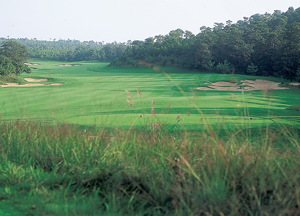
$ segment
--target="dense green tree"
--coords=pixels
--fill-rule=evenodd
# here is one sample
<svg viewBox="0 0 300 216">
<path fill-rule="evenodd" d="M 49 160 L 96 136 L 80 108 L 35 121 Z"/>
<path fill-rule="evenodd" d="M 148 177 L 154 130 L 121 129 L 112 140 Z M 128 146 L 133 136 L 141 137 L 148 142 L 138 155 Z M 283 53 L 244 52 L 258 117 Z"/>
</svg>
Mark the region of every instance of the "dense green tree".
<svg viewBox="0 0 300 216">
<path fill-rule="evenodd" d="M 124 52 L 128 44 L 122 43 L 110 43 L 104 44 L 104 42 L 86 41 L 82 42 L 77 40 L 59 40 L 47 41 L 31 39 L 23 38 L 18 39 L 10 39 L 16 41 L 22 45 L 26 46 L 30 58 L 34 58 L 50 60 L 69 61 L 95 60 L 98 61 L 111 61 L 121 56 Z M 5 38 L 0 38 L 0 43 L 8 40 Z"/>
<path fill-rule="evenodd" d="M 300 22 L 295 22 L 288 26 L 284 34 L 284 41 L 282 50 L 281 63 L 283 72 L 285 76 L 289 77 L 292 82 L 294 78 L 295 79 L 298 79 L 298 72 L 300 69 Z"/>
<path fill-rule="evenodd" d="M 31 72 L 29 68 L 24 64 L 28 58 L 28 54 L 27 50 L 25 46 L 21 45 L 17 42 L 12 40 L 9 40 L 1 44 L 0 50 L 1 62 L 1 66 L 2 74 L 5 75 L 15 73 L 13 74 L 19 75 L 25 72 L 29 73 Z"/>
<path fill-rule="evenodd" d="M 262 14 L 255 14 L 249 17 L 245 17 L 236 23 L 229 20 L 225 24 L 216 22 L 213 28 L 202 26 L 200 29 L 200 33 L 195 36 L 191 32 L 178 29 L 172 31 L 166 35 L 159 35 L 148 38 L 144 41 L 136 41 L 129 46 L 123 54 L 124 58 L 122 58 L 123 64 L 126 58 L 131 62 L 141 60 L 164 66 L 179 66 L 187 68 L 191 68 L 211 70 L 228 73 L 234 70 L 237 73 L 245 73 L 249 74 L 279 76 L 289 78 L 292 80 L 297 79 L 300 66 L 300 23 L 300 8 L 295 9 L 290 7 L 287 12 L 282 12 L 276 9 L 273 14 L 268 13 Z"/>
<path fill-rule="evenodd" d="M 0 56 L 0 75 L 4 76 L 5 75 L 9 75 L 15 73 L 16 69 L 14 65 L 12 63 L 10 59 L 5 56 L 1 55 L 3 56 Z"/>
<path fill-rule="evenodd" d="M 251 65 L 248 65 L 247 70 L 247 74 L 254 75 L 256 75 L 257 71 L 258 71 L 257 66 L 255 66 L 251 61 Z"/>
</svg>

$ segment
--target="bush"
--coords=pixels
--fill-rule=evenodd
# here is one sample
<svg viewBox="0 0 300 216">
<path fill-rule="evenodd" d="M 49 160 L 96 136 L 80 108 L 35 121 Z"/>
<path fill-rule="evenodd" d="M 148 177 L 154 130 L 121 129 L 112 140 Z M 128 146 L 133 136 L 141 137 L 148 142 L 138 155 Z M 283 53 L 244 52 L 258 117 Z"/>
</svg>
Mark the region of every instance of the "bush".
<svg viewBox="0 0 300 216">
<path fill-rule="evenodd" d="M 223 63 L 218 63 L 217 67 L 216 65 L 216 70 L 221 73 L 228 73 L 234 70 L 233 66 L 226 60 L 225 59 Z"/>
<path fill-rule="evenodd" d="M 205 64 L 204 67 L 206 69 L 209 71 L 213 71 L 215 66 L 215 62 L 210 60 L 210 61 Z"/>
<path fill-rule="evenodd" d="M 129 57 L 123 56 L 119 58 L 112 61 L 109 65 L 110 66 L 126 67 L 138 67 L 138 61 L 131 58 Z"/>
<path fill-rule="evenodd" d="M 6 83 L 11 83 L 26 84 L 27 82 L 22 78 L 18 76 L 11 74 L 13 75 L 0 76 L 0 84 L 3 85 L 8 84 Z"/>
<path fill-rule="evenodd" d="M 247 73 L 253 75 L 255 75 L 256 74 L 258 70 L 257 66 L 255 66 L 252 62 L 250 66 L 249 64 L 247 68 Z"/>
</svg>

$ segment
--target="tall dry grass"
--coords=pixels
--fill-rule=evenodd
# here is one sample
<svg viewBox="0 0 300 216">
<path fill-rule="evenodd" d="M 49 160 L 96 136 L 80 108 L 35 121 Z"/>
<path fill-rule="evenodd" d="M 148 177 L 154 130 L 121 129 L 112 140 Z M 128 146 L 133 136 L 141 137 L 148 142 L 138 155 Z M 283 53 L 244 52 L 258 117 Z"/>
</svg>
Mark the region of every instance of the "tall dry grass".
<svg viewBox="0 0 300 216">
<path fill-rule="evenodd" d="M 300 179 L 299 162 L 300 151 L 298 129 L 282 127 L 251 132 L 257 136 L 246 137 L 247 132 L 237 128 L 234 133 L 225 130 L 193 132 L 184 131 L 177 133 L 165 130 L 166 125 L 159 123 L 154 131 L 150 124 L 143 129 L 126 131 L 91 128 L 86 131 L 71 125 L 52 126 L 30 122 L 14 121 L 16 122 L 2 122 L 0 126 L 0 192 L 1 202 L 17 205 L 15 202 L 22 203 L 19 207 L 35 212 L 62 215 L 67 214 L 90 215 L 108 212 L 125 215 L 143 214 L 154 215 L 298 215 L 300 199 L 299 186 Z M 15 197 L 22 197 L 26 201 L 21 201 Z M 52 209 L 53 204 L 62 207 Z M 31 206 L 35 206 L 34 210 L 30 209 Z"/>
</svg>

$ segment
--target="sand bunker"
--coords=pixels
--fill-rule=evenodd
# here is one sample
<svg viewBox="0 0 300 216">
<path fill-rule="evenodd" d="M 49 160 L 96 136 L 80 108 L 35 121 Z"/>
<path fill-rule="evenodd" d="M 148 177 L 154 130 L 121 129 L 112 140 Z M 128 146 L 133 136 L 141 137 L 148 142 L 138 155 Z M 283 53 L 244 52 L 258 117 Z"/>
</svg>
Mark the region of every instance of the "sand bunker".
<svg viewBox="0 0 300 216">
<path fill-rule="evenodd" d="M 281 83 L 276 83 L 271 81 L 265 80 L 257 79 L 255 80 L 241 80 L 241 82 L 244 82 L 240 85 L 237 85 L 237 83 L 225 82 L 206 83 L 204 84 L 209 84 L 209 87 L 199 87 L 196 89 L 203 90 L 209 90 L 228 91 L 243 91 L 262 90 L 270 90 L 289 89 L 285 87 L 281 87 L 277 86 Z"/>
<path fill-rule="evenodd" d="M 74 65 L 68 64 L 61 64 L 58 66 L 65 66 L 69 67 L 74 66 L 81 66 L 78 64 Z"/>
<path fill-rule="evenodd" d="M 23 79 L 29 82 L 44 82 L 48 80 L 49 79 L 36 79 L 28 78 Z"/>
<path fill-rule="evenodd" d="M 24 62 L 26 63 L 23 64 L 28 65 L 33 65 L 30 63 Z"/>
<path fill-rule="evenodd" d="M 223 86 L 231 87 L 235 86 L 233 87 L 237 86 L 237 83 L 226 82 L 219 81 L 219 82 L 212 83 L 210 84 L 214 86 L 218 86 L 225 87 Z"/>
<path fill-rule="evenodd" d="M 42 86 L 53 86 L 62 85 L 65 83 L 53 83 L 48 85 L 44 84 L 21 84 L 21 85 L 17 83 L 7 83 L 7 85 L 0 85 L 0 87 L 25 87 Z M 26 81 L 31 82 L 44 82 L 48 80 L 49 79 L 39 79 L 25 78 Z"/>
<path fill-rule="evenodd" d="M 52 86 L 63 85 L 65 83 L 54 83 L 50 84 L 50 86 Z"/>
<path fill-rule="evenodd" d="M 291 83 L 288 85 L 295 86 L 300 86 L 300 83 Z"/>
<path fill-rule="evenodd" d="M 17 83 L 7 83 L 7 85 L 0 85 L 0 87 L 25 87 L 40 86 L 45 86 L 45 84 L 23 84 L 21 85 Z"/>
</svg>

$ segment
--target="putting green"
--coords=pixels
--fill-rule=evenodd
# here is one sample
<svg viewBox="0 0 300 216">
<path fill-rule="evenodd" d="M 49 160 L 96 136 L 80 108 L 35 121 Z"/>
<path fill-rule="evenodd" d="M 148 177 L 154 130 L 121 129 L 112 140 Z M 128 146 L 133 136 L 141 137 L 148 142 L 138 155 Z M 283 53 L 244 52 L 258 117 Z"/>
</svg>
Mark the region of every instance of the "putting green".
<svg viewBox="0 0 300 216">
<path fill-rule="evenodd" d="M 88 62 L 76 62 L 72 64 L 81 66 L 73 67 L 62 67 L 58 65 L 69 63 L 61 62 L 31 60 L 39 70 L 32 71 L 30 75 L 21 75 L 25 78 L 49 79 L 45 82 L 38 82 L 46 85 L 25 88 L 19 87 L 0 88 L 0 110 L 2 120 L 13 120 L 17 119 L 67 123 L 86 125 L 95 125 L 109 127 L 127 128 L 133 126 L 150 125 L 157 122 L 164 123 L 175 127 L 193 129 L 201 129 L 207 123 L 206 119 L 213 125 L 223 124 L 239 126 L 245 125 L 258 126 L 277 123 L 297 125 L 300 123 L 299 112 L 285 109 L 293 105 L 300 105 L 299 90 L 295 89 L 264 91 L 249 91 L 245 92 L 237 91 L 205 91 L 197 90 L 196 87 L 202 85 L 206 82 L 226 81 L 252 79 L 265 79 L 278 82 L 283 81 L 275 78 L 237 75 L 198 73 L 176 68 L 162 68 L 170 76 L 171 80 L 165 75 L 148 68 L 127 68 L 107 67 L 108 63 Z M 151 114 L 152 107 L 151 103 L 153 99 L 155 103 L 155 118 Z M 64 85 L 56 86 L 47 85 L 53 83 L 64 83 Z M 129 97 L 125 90 L 129 91 L 134 100 Z M 138 88 L 142 94 L 140 98 L 137 92 Z M 177 88 L 183 89 L 184 94 Z M 132 104 L 132 108 L 127 100 Z"/>
</svg>

